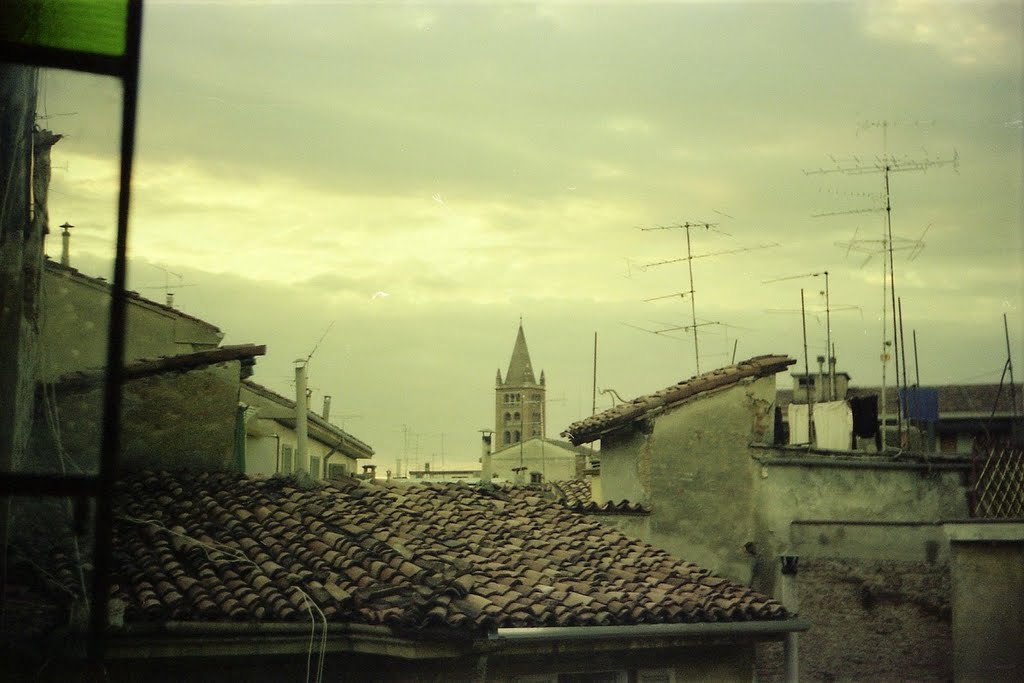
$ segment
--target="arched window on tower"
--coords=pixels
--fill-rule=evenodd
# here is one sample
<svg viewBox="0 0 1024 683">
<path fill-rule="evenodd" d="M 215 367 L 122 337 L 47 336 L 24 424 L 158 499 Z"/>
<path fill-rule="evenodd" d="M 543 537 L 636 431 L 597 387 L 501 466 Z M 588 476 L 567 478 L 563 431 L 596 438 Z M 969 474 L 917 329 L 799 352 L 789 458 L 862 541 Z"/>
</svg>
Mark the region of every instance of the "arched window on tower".
<svg viewBox="0 0 1024 683">
<path fill-rule="evenodd" d="M 515 412 L 513 416 L 514 421 L 519 422 L 521 419 L 521 415 L 519 412 Z"/>
<path fill-rule="evenodd" d="M 504 420 L 506 423 L 510 421 L 511 419 L 511 414 L 507 412 L 504 415 Z"/>
<path fill-rule="evenodd" d="M 509 431 L 505 431 L 503 435 L 503 443 L 506 444 L 510 444 L 511 442 L 511 436 Z"/>
<path fill-rule="evenodd" d="M 514 442 L 517 443 L 521 440 L 521 435 L 519 431 L 514 431 L 513 434 L 514 438 Z"/>
</svg>

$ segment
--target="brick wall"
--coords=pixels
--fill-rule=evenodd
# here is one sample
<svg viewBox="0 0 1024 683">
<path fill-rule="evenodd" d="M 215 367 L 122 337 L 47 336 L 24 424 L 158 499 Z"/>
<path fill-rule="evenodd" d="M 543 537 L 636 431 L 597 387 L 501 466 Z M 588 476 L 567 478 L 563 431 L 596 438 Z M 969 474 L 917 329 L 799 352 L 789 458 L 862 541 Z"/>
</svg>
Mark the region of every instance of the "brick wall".
<svg viewBox="0 0 1024 683">
<path fill-rule="evenodd" d="M 948 565 L 928 562 L 848 559 L 801 559 L 798 580 L 800 615 L 812 622 L 811 630 L 800 635 L 800 681 L 951 681 L 953 677 L 953 648 L 950 605 L 950 579 Z M 783 652 L 781 644 L 774 643 L 759 646 L 757 667 L 759 682 L 783 681 Z"/>
</svg>

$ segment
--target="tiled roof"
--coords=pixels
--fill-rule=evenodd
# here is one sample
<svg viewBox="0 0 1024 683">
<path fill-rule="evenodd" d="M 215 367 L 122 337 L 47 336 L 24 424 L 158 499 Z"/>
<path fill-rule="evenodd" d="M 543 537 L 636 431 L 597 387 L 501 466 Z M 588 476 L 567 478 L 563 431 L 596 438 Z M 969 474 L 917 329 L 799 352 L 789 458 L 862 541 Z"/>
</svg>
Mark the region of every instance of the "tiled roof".
<svg viewBox="0 0 1024 683">
<path fill-rule="evenodd" d="M 251 367 L 255 362 L 255 357 L 265 355 L 266 345 L 245 344 L 224 346 L 201 351 L 151 359 L 143 359 L 125 363 L 123 375 L 126 381 L 170 372 L 184 372 L 229 361 L 240 360 L 245 371 L 251 372 Z M 71 372 L 61 376 L 53 382 L 59 390 L 67 390 L 91 386 L 106 380 L 107 374 L 106 367 Z"/>
<path fill-rule="evenodd" d="M 380 625 L 411 632 L 429 628 L 477 633 L 505 627 L 571 626 L 780 620 L 788 616 L 782 604 L 578 514 L 527 489 L 498 490 L 455 483 L 399 487 L 346 479 L 304 488 L 287 478 L 251 479 L 236 473 L 144 473 L 132 475 L 116 483 L 112 596 L 125 602 L 125 622 L 206 621 L 307 621 L 313 602 L 329 622 Z"/>
<path fill-rule="evenodd" d="M 573 511 L 591 514 L 646 514 L 650 511 L 640 503 L 632 503 L 626 499 L 618 502 L 608 501 L 601 503 L 593 501 L 591 481 L 582 479 L 576 479 L 552 482 L 551 486 L 564 505 Z"/>
<path fill-rule="evenodd" d="M 955 413 L 979 414 L 990 415 L 995 407 L 997 415 L 1012 413 L 1009 384 L 1003 385 L 1001 392 L 998 384 L 953 384 L 951 385 L 923 386 L 922 389 L 937 390 L 940 416 Z M 847 397 L 856 397 L 868 395 L 879 395 L 882 387 L 849 387 Z M 793 393 L 792 389 L 780 389 L 777 393 L 776 404 L 784 409 L 792 402 Z M 895 387 L 889 386 L 886 390 L 887 405 L 894 411 L 896 403 L 897 391 Z M 1018 411 L 1024 401 L 1024 385 L 1016 384 L 1016 392 Z"/>
<path fill-rule="evenodd" d="M 653 411 L 674 406 L 700 394 L 734 384 L 745 378 L 770 376 L 783 370 L 797 361 L 782 355 L 762 355 L 733 365 L 696 376 L 651 394 L 639 397 L 598 414 L 573 423 L 560 434 L 576 445 L 593 441 L 607 433 L 644 418 Z"/>
</svg>

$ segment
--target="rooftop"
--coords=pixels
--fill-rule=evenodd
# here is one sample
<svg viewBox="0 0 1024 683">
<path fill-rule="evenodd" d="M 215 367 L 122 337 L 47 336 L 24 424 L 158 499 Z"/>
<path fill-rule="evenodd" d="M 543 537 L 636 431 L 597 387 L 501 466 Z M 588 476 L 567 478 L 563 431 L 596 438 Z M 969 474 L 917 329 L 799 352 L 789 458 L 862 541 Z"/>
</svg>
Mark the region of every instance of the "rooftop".
<svg viewBox="0 0 1024 683">
<path fill-rule="evenodd" d="M 210 331 L 223 337 L 222 331 L 215 325 L 199 318 L 185 313 L 179 309 L 149 299 L 134 291 L 126 290 L 126 294 L 129 300 L 162 310 L 175 316 L 195 322 L 207 327 Z M 111 289 L 112 285 L 104 278 L 87 275 L 72 267 L 63 265 L 46 257 L 45 262 L 46 270 L 65 277 L 105 288 Z"/>
<path fill-rule="evenodd" d="M 789 615 L 780 603 L 569 510 L 526 489 L 498 489 L 458 484 L 427 484 L 408 488 L 342 479 L 303 488 L 288 478 L 251 479 L 236 473 L 143 472 L 126 477 L 116 484 L 112 597 L 125 602 L 125 622 L 306 622 L 315 604 L 328 622 L 386 626 L 408 633 L 426 629 L 478 633 L 503 628 L 765 621 L 785 620 Z M 59 575 L 69 586 L 75 584 L 70 560 L 57 558 L 65 566 Z"/>
<path fill-rule="evenodd" d="M 599 504 L 593 500 L 592 487 L 590 480 L 582 479 L 551 482 L 551 487 L 563 504 L 573 511 L 591 514 L 646 514 L 650 511 L 640 503 L 632 503 L 626 499 L 618 502 L 608 501 Z"/>
<path fill-rule="evenodd" d="M 940 414 L 958 413 L 963 414 L 979 414 L 990 415 L 994 409 L 997 415 L 1012 413 L 1010 386 L 1007 382 L 1000 390 L 1000 384 L 958 384 L 922 386 L 921 390 L 935 390 L 938 394 L 938 402 Z M 879 395 L 882 387 L 856 387 L 850 386 L 846 395 L 850 398 L 868 395 Z M 792 402 L 793 389 L 779 389 L 777 393 L 777 405 L 784 408 Z M 889 385 L 886 389 L 887 404 L 895 410 L 897 398 L 897 388 Z M 1018 411 L 1024 399 L 1024 384 L 1015 384 Z"/>
<path fill-rule="evenodd" d="M 359 452 L 358 458 L 368 458 L 375 454 L 374 449 L 369 445 L 310 410 L 308 414 L 308 420 L 334 438 Z M 244 379 L 241 386 L 262 397 L 294 412 L 296 405 L 295 401 L 249 379 Z M 291 428 L 295 426 L 294 418 L 276 418 L 271 418 Z"/>
<path fill-rule="evenodd" d="M 771 376 L 786 369 L 797 361 L 782 355 L 762 355 L 736 364 L 699 375 L 648 395 L 644 395 L 582 420 L 573 423 L 560 434 L 567 437 L 573 445 L 578 445 L 597 440 L 606 434 L 646 417 L 653 411 L 674 407 L 702 394 L 732 385 L 745 378 Z"/>
</svg>

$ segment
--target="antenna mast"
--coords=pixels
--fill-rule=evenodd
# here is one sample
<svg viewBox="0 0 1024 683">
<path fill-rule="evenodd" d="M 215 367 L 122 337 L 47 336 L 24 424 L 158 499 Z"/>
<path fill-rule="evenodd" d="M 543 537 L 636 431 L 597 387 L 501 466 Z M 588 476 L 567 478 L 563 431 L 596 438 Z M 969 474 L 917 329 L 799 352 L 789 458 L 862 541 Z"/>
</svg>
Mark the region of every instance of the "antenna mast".
<svg viewBox="0 0 1024 683">
<path fill-rule="evenodd" d="M 727 236 L 730 234 L 716 229 L 719 224 L 702 221 L 685 221 L 684 223 L 644 228 L 640 228 L 641 231 L 686 230 L 686 257 L 682 257 L 652 262 L 642 265 L 641 270 L 686 261 L 688 270 L 689 290 L 668 295 L 652 297 L 643 301 L 650 301 L 677 297 L 684 298 L 689 297 L 691 312 L 691 324 L 687 326 L 677 326 L 655 331 L 643 330 L 657 334 L 680 330 L 692 332 L 696 373 L 701 374 L 698 327 L 721 323 L 715 322 L 698 323 L 696 315 L 695 300 L 695 289 L 693 271 L 693 263 L 695 259 L 743 252 L 779 246 L 778 243 L 747 247 L 694 255 L 692 251 L 691 228 L 702 227 L 706 230 L 713 230 Z"/>
<path fill-rule="evenodd" d="M 894 243 L 891 218 L 892 211 L 890 177 L 895 172 L 925 171 L 929 168 L 950 165 L 958 172 L 959 156 L 955 149 L 951 158 L 930 157 L 919 159 L 891 155 L 886 151 L 872 161 L 853 156 L 851 160 L 839 160 L 830 156 L 835 166 L 829 169 L 804 170 L 805 175 L 840 173 L 847 175 L 859 175 L 881 173 L 884 179 L 884 207 L 837 212 L 819 215 L 839 215 L 847 213 L 862 213 L 878 211 L 885 211 L 885 226 L 881 240 L 855 240 L 838 245 L 847 247 L 847 251 L 853 250 L 862 242 L 880 242 L 883 265 L 882 350 L 880 357 L 882 365 L 882 384 L 880 400 L 881 429 L 883 436 L 883 450 L 885 446 L 886 398 L 887 365 L 890 355 L 888 348 L 893 347 L 892 356 L 895 360 L 895 374 L 898 394 L 900 379 L 899 347 L 895 339 L 899 329 L 895 288 L 894 265 L 894 252 L 897 248 Z M 879 126 L 883 128 L 883 149 L 887 148 L 887 131 L 890 121 L 864 123 L 865 128 Z M 923 235 L 910 246 L 915 250 L 911 258 L 915 257 L 923 247 Z M 891 298 L 893 341 L 888 340 L 888 319 Z M 897 429 L 901 435 L 903 430 L 901 412 L 897 402 Z M 876 249 L 868 254 L 880 253 Z M 862 248 L 856 250 L 868 251 Z"/>
</svg>

